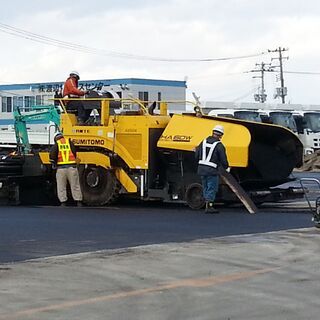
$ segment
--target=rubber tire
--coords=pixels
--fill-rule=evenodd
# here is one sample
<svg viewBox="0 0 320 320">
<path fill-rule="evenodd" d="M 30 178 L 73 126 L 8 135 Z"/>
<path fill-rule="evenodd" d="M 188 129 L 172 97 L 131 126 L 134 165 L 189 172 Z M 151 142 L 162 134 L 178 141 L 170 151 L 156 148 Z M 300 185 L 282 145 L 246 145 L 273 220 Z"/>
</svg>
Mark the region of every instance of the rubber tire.
<svg viewBox="0 0 320 320">
<path fill-rule="evenodd" d="M 115 201 L 118 195 L 119 191 L 119 185 L 116 176 L 112 170 L 108 170 L 102 167 L 98 166 L 89 166 L 87 167 L 81 166 L 79 172 L 80 170 L 80 180 L 81 188 L 83 196 L 83 201 L 86 205 L 91 206 L 102 206 L 111 203 Z M 91 178 L 91 186 L 89 182 Z"/>
<path fill-rule="evenodd" d="M 316 213 L 313 217 L 313 221 L 316 228 L 320 228 L 320 208 L 318 202 L 318 198 L 317 200 L 316 209 Z"/>
<path fill-rule="evenodd" d="M 316 228 L 320 228 L 320 221 L 314 221 L 314 224 Z"/>
<path fill-rule="evenodd" d="M 185 193 L 185 199 L 188 206 L 192 209 L 198 210 L 203 208 L 205 204 L 205 200 L 203 197 L 203 189 L 201 184 L 197 183 L 191 183 L 187 188 L 187 189 Z"/>
</svg>

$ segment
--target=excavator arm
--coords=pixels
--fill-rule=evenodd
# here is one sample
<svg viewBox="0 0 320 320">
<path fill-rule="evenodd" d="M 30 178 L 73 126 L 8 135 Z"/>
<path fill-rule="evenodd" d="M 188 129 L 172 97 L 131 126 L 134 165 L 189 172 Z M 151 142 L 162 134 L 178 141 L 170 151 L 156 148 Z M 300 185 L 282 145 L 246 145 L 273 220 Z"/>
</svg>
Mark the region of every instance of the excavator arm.
<svg viewBox="0 0 320 320">
<path fill-rule="evenodd" d="M 23 154 L 27 154 L 31 152 L 31 146 L 29 140 L 27 129 L 27 123 L 35 121 L 39 121 L 52 122 L 58 127 L 60 126 L 60 115 L 59 111 L 56 106 L 52 105 L 47 106 L 43 106 L 33 107 L 31 112 L 26 114 L 22 114 L 20 108 L 16 108 L 13 113 L 14 117 L 14 125 L 17 144 L 18 152 Z"/>
</svg>

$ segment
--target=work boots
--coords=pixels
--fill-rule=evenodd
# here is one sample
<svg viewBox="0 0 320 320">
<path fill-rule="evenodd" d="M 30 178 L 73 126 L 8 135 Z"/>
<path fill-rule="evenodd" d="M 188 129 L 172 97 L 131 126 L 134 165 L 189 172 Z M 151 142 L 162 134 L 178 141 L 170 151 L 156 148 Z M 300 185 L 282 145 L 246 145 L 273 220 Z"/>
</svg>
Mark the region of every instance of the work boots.
<svg viewBox="0 0 320 320">
<path fill-rule="evenodd" d="M 205 213 L 218 213 L 220 212 L 216 209 L 215 209 L 213 205 L 215 204 L 212 202 L 208 202 L 210 201 L 206 202 Z"/>
</svg>

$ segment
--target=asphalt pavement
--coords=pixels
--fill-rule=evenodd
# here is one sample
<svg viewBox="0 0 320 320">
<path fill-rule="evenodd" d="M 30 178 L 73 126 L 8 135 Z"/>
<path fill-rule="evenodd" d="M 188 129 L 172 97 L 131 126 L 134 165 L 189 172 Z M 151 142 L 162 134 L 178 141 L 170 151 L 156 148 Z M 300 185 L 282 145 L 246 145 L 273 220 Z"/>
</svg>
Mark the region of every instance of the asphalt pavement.
<svg viewBox="0 0 320 320">
<path fill-rule="evenodd" d="M 206 238 L 284 230 L 308 227 L 312 226 L 311 215 L 305 206 L 292 208 L 288 211 L 282 206 L 275 208 L 261 208 L 259 213 L 254 215 L 249 214 L 242 207 L 228 208 L 220 208 L 220 214 L 205 214 L 201 211 L 194 211 L 183 205 L 151 204 L 132 204 L 95 208 L 85 207 L 81 208 L 73 207 L 0 207 L 0 263 L 21 261 L 36 258 L 101 250 L 125 248 L 141 245 L 189 241 Z"/>
<path fill-rule="evenodd" d="M 292 202 L 281 204 L 263 205 L 257 214 L 251 215 L 242 206 L 220 207 L 220 214 L 205 214 L 201 211 L 194 211 L 183 205 L 129 203 L 99 208 L 51 207 L 39 206 L 0 207 L 0 320 L 103 320 L 107 319 L 154 320 L 172 319 L 209 320 L 244 320 L 269 319 L 285 320 L 318 319 L 320 286 L 320 257 L 317 253 L 320 249 L 320 229 L 315 228 L 311 219 L 311 213 L 306 202 Z"/>
<path fill-rule="evenodd" d="M 255 216 L 232 212 L 217 216 L 198 216 L 202 223 L 178 228 L 172 224 L 174 219 L 165 214 L 165 219 L 158 221 L 168 238 L 156 241 L 157 235 L 151 236 L 156 244 L 134 246 L 118 249 L 106 249 L 98 251 L 47 257 L 20 262 L 0 264 L 0 320 L 102 320 L 106 319 L 155 320 L 173 319 L 182 320 L 243 320 L 270 319 L 285 320 L 318 319 L 320 304 L 319 298 L 320 288 L 319 256 L 320 240 L 319 230 L 313 227 L 302 228 L 302 224 L 309 223 L 306 214 L 289 213 L 284 216 L 300 224 L 299 228 L 278 231 L 242 234 L 246 230 L 235 226 L 243 222 L 260 221 L 257 226 L 269 221 L 268 226 L 264 230 L 270 229 L 275 216 L 263 213 Z M 219 232 L 208 232 L 209 229 L 219 230 L 224 219 L 231 218 L 230 228 L 234 230 L 234 235 L 218 236 Z M 196 240 L 183 241 L 180 233 L 179 242 L 173 242 L 173 233 L 185 231 L 193 228 L 197 230 L 193 236 Z M 174 212 L 179 221 L 181 217 L 188 222 L 195 222 L 194 214 Z M 135 227 L 135 231 L 152 234 L 155 229 L 147 230 Z M 94 229 L 86 219 L 82 223 L 92 230 L 92 240 Z M 142 221 L 132 212 L 132 219 L 138 224 Z M 99 216 L 110 216 L 106 213 L 96 213 L 92 218 Z M 126 236 L 118 228 L 118 237 Z M 70 211 L 70 217 L 78 214 Z M 201 238 L 213 234 L 213 237 Z"/>
</svg>

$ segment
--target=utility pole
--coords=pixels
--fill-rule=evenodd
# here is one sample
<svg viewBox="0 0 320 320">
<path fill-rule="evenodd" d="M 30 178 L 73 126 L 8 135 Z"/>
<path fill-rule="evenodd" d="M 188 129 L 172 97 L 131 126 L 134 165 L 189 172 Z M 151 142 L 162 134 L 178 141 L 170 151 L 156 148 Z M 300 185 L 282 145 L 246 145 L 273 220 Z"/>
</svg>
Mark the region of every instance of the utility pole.
<svg viewBox="0 0 320 320">
<path fill-rule="evenodd" d="M 262 103 L 266 102 L 267 94 L 265 93 L 265 89 L 264 78 L 265 72 L 270 72 L 270 65 L 272 64 L 267 64 L 263 62 L 261 62 L 261 64 L 256 63 L 256 67 L 260 67 L 260 69 L 252 70 L 250 71 L 253 72 L 259 72 L 262 74 L 259 76 L 255 76 L 252 78 L 261 78 L 261 86 L 259 89 L 257 94 L 254 94 L 254 100 Z M 266 66 L 268 66 L 267 70 L 266 67 Z"/>
<path fill-rule="evenodd" d="M 283 66 L 283 59 L 288 59 L 288 57 L 284 57 L 282 56 L 282 52 L 288 51 L 288 49 L 279 47 L 280 48 L 278 48 L 274 50 L 268 50 L 268 52 L 277 52 L 279 53 L 279 57 L 277 58 L 271 58 L 271 60 L 279 60 L 279 66 L 272 66 L 275 67 L 279 67 L 280 75 L 280 83 L 281 87 L 280 88 L 276 88 L 277 92 L 276 91 L 275 97 L 281 97 L 282 102 L 284 105 L 285 101 L 285 97 L 287 94 L 287 87 L 284 86 Z"/>
</svg>

